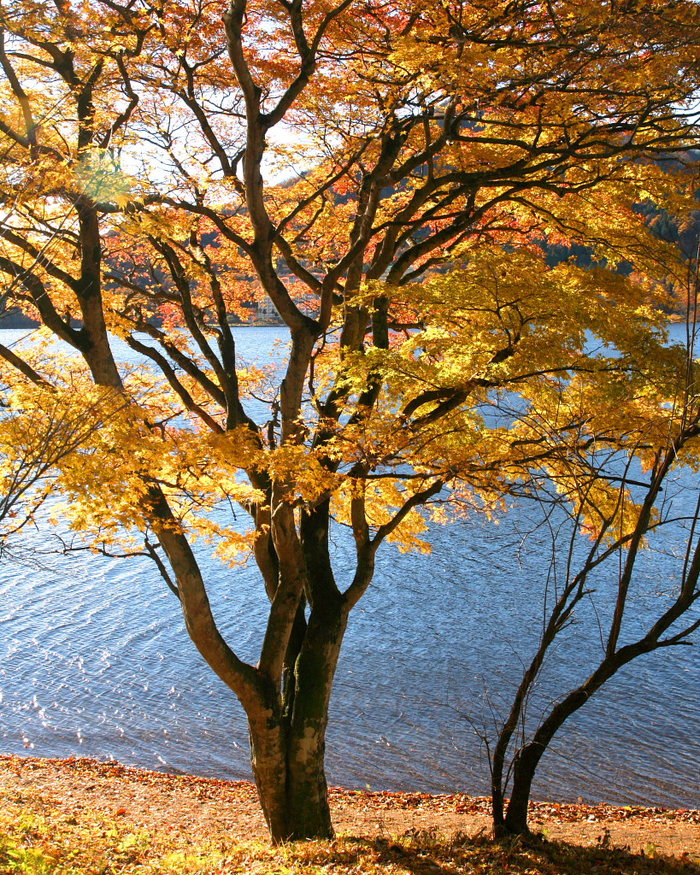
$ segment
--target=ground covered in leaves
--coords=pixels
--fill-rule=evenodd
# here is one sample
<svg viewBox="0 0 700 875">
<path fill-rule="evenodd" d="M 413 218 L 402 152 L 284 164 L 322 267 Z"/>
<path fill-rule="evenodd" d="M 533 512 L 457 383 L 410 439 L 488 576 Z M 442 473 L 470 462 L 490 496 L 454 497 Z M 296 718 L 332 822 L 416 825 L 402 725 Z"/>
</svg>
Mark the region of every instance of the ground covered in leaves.
<svg viewBox="0 0 700 875">
<path fill-rule="evenodd" d="M 251 873 L 255 875 L 379 875 L 455 875 L 459 873 L 508 873 L 512 875 L 700 875 L 700 811 L 542 803 L 534 803 L 530 821 L 545 839 L 534 843 L 512 842 L 499 845 L 488 840 L 488 800 L 458 795 L 436 795 L 333 790 L 331 798 L 338 840 L 270 848 L 253 786 L 247 783 L 169 775 L 82 759 L 60 760 L 0 757 L 0 872 L 110 875 L 118 873 Z"/>
</svg>

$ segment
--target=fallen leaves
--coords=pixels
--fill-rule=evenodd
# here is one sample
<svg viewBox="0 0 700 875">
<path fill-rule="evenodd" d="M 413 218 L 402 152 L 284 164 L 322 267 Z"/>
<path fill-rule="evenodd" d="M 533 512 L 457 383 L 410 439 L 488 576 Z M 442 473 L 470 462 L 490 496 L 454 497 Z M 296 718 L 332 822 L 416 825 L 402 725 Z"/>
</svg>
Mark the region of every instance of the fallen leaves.
<svg viewBox="0 0 700 875">
<path fill-rule="evenodd" d="M 529 810 L 531 818 L 535 823 L 550 820 L 571 822 L 580 821 L 594 822 L 603 821 L 620 822 L 636 818 L 658 822 L 677 821 L 700 824 L 700 809 L 673 809 L 661 807 L 627 806 L 620 807 L 607 804 L 589 805 L 581 803 L 560 803 L 531 801 Z M 491 805 L 489 797 L 475 797 L 462 794 L 429 794 L 425 793 L 332 789 L 330 793 L 332 801 L 350 803 L 366 808 L 379 810 L 388 808 L 419 809 L 438 812 L 449 811 L 474 815 L 478 814 L 491 816 Z"/>
<path fill-rule="evenodd" d="M 349 834 L 330 842 L 314 842 L 271 848 L 266 839 L 255 788 L 252 783 L 166 774 L 85 759 L 54 760 L 0 756 L 0 872 L 55 875 L 110 875 L 114 873 L 160 875 L 386 875 L 587 875 L 700 875 L 700 857 L 677 849 L 678 859 L 662 855 L 662 830 L 697 830 L 700 812 L 649 807 L 537 802 L 532 805 L 532 824 L 550 835 L 565 822 L 573 824 L 568 841 L 578 842 L 586 835 L 593 846 L 554 842 L 493 844 L 486 836 L 490 800 L 466 795 L 331 789 L 331 806 Z M 638 854 L 619 848 L 626 841 L 612 825 L 616 822 L 646 829 Z M 657 833 L 648 830 L 658 823 Z"/>
</svg>

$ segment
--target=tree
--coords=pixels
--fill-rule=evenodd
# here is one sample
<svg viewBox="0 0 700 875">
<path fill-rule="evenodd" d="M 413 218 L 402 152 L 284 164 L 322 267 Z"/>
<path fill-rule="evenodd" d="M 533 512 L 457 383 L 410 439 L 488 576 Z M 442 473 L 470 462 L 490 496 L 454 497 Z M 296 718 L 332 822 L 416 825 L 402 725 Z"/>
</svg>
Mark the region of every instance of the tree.
<svg viewBox="0 0 700 875">
<path fill-rule="evenodd" d="M 550 565 L 547 583 L 548 597 L 541 632 L 530 658 L 523 657 L 524 670 L 489 753 L 494 830 L 497 836 L 528 833 L 528 805 L 535 772 L 553 737 L 576 712 L 621 669 L 639 657 L 664 648 L 690 644 L 692 635 L 700 626 L 700 544 L 697 537 L 700 504 L 687 508 L 690 472 L 697 467 L 700 414 L 697 404 L 697 367 L 694 350 L 696 328 L 692 327 L 692 341 L 673 366 L 669 357 L 664 364 L 669 373 L 661 374 L 657 363 L 639 362 L 642 384 L 625 381 L 616 390 L 615 410 L 610 410 L 611 398 L 582 391 L 576 380 L 562 382 L 555 390 L 560 408 L 544 417 L 541 409 L 529 423 L 538 434 L 546 464 L 532 470 L 533 481 L 524 489 L 533 491 L 541 505 L 549 498 L 544 523 L 551 527 L 553 550 L 558 552 L 556 567 Z M 556 695 L 533 720 L 527 706 L 552 649 L 577 621 L 595 641 L 600 640 L 600 653 L 591 665 L 579 665 L 580 680 Z M 666 579 L 654 596 L 652 609 L 644 605 L 646 594 L 636 579 L 643 576 L 644 549 L 677 550 L 675 578 Z M 562 413 L 579 421 L 575 449 L 562 445 L 562 432 L 552 425 Z M 595 604 L 594 614 L 579 616 L 588 600 Z M 685 479 L 675 490 L 671 489 L 675 475 Z"/>
<path fill-rule="evenodd" d="M 497 501 L 536 450 L 507 425 L 489 429 L 479 410 L 498 389 L 537 391 L 554 372 L 599 367 L 580 351 L 584 329 L 623 342 L 615 322 L 624 311 L 625 344 L 654 343 L 653 316 L 638 305 L 638 285 L 609 271 L 587 275 L 567 265 L 551 273 L 536 254 L 538 238 L 589 242 L 612 265 L 626 257 L 642 272 L 657 272 L 661 242 L 649 240 L 633 204 L 651 195 L 673 214 L 687 197 L 659 168 L 660 158 L 684 146 L 694 130 L 693 103 L 699 71 L 693 50 L 698 19 L 695 4 L 596 4 L 581 14 L 570 2 L 466 4 L 232 0 L 222 26 L 218 2 L 38 4 L 24 0 L 2 13 L 3 189 L 12 208 L 0 228 L 0 270 L 15 282 L 14 299 L 80 355 L 94 384 L 123 393 L 130 406 L 84 465 L 66 468 L 63 483 L 74 499 L 75 526 L 104 540 L 145 535 L 164 574 L 176 587 L 189 634 L 211 668 L 234 691 L 249 717 L 254 778 L 273 840 L 325 836 L 332 832 L 323 762 L 332 681 L 348 617 L 372 580 L 376 552 L 385 540 L 419 548 L 432 500 L 449 488 L 475 506 Z M 250 549 L 271 604 L 258 664 L 244 663 L 216 625 L 192 541 L 199 536 L 228 561 Z M 230 321 L 251 297 L 251 287 L 269 296 L 289 331 L 290 351 L 260 419 L 247 403 L 263 391 L 265 377 L 240 367 Z M 335 578 L 330 527 L 346 526 L 355 546 L 355 566 L 344 589 Z M 154 365 L 152 373 L 124 368 L 112 354 L 109 331 Z M 246 534 L 209 512 L 227 501 L 237 501 L 251 515 Z"/>
</svg>

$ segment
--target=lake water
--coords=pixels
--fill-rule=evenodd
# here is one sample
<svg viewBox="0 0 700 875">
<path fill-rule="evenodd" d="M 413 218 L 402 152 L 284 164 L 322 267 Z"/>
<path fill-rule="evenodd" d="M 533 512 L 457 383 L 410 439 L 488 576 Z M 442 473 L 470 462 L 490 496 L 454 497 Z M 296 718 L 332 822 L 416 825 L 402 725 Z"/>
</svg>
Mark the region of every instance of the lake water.
<svg viewBox="0 0 700 875">
<path fill-rule="evenodd" d="M 525 550 L 519 534 L 533 527 L 537 509 L 517 509 L 497 526 L 476 519 L 434 531 L 432 556 L 401 555 L 389 545 L 381 551 L 374 583 L 351 617 L 337 676 L 328 739 L 328 770 L 330 783 L 347 786 L 486 794 L 489 787 L 482 737 L 491 735 L 541 625 L 543 581 L 549 566 L 549 539 L 543 534 L 532 535 Z M 0 752 L 44 756 L 89 756 L 158 769 L 232 778 L 249 778 L 246 720 L 234 697 L 204 664 L 187 637 L 178 604 L 149 563 L 98 558 L 84 554 L 56 555 L 56 538 L 46 532 L 28 534 L 19 556 L 3 556 L 0 562 Z M 620 673 L 567 724 L 543 760 L 534 791 L 537 797 L 700 808 L 700 660 L 697 647 L 681 647 L 644 657 Z M 255 658 L 266 605 L 254 567 L 232 570 L 206 565 L 218 622 L 243 657 Z M 600 652 L 592 604 L 582 606 L 581 619 L 553 655 L 531 706 L 532 714 L 582 676 Z M 670 542 L 644 564 L 636 586 L 641 601 L 630 625 L 638 624 L 678 569 Z M 281 329 L 261 328 L 238 331 L 241 353 L 257 360 L 269 355 Z M 679 507 L 696 503 L 695 483 L 688 478 L 671 490 Z M 336 540 L 337 567 L 341 569 L 348 546 L 340 532 Z M 20 334 L 3 331 L 4 343 Z M 600 597 L 605 600 L 605 580 L 599 581 Z"/>
</svg>

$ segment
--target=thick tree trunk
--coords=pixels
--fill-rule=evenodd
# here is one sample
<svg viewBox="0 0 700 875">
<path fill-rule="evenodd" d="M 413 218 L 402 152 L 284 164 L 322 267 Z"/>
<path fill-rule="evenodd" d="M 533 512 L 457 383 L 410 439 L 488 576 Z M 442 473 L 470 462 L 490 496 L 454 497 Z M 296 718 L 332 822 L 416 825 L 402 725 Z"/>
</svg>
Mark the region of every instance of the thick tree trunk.
<svg viewBox="0 0 700 875">
<path fill-rule="evenodd" d="M 347 621 L 347 612 L 341 598 L 327 599 L 312 610 L 304 642 L 295 665 L 296 689 L 291 713 L 288 758 L 288 805 L 294 813 L 294 837 L 298 839 L 312 837 L 332 837 L 333 832 L 328 801 L 328 793 L 325 772 L 325 740 L 332 685 Z"/>
<path fill-rule="evenodd" d="M 288 838 L 292 840 L 301 840 L 311 838 L 332 838 L 334 834 L 328 800 L 328 790 L 325 773 L 325 727 L 315 727 L 309 726 L 304 734 L 301 744 L 293 743 L 288 758 L 287 808 L 289 815 Z"/>
<path fill-rule="evenodd" d="M 283 725 L 271 725 L 266 728 L 256 727 L 251 723 L 251 757 L 255 782 L 272 841 L 276 843 L 299 840 L 332 838 L 333 833 L 324 768 L 325 732 L 309 727 L 304 736 L 304 746 L 290 745 Z"/>
<path fill-rule="evenodd" d="M 252 769 L 262 809 L 273 842 L 278 843 L 289 839 L 288 812 L 286 801 L 287 771 L 285 727 L 276 708 L 261 708 L 248 711 Z"/>
<path fill-rule="evenodd" d="M 273 842 L 333 837 L 325 769 L 325 740 L 332 684 L 347 621 L 347 611 L 341 596 L 336 599 L 328 599 L 312 610 L 294 666 L 293 684 L 287 688 L 292 696 L 283 709 L 280 698 L 272 705 L 248 710 L 253 771 L 262 806 Z"/>
</svg>

